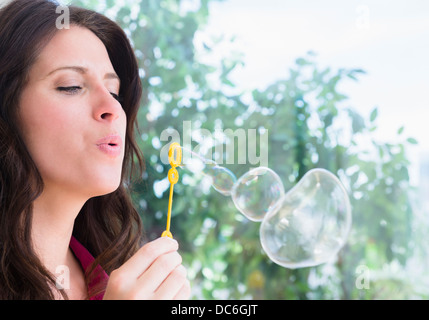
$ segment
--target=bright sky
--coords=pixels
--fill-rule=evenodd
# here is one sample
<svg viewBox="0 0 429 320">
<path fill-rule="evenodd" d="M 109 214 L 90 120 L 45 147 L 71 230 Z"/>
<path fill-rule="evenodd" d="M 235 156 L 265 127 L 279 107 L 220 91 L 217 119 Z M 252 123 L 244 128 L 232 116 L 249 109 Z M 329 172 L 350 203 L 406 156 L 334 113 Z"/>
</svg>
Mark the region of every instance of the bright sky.
<svg viewBox="0 0 429 320">
<path fill-rule="evenodd" d="M 376 105 L 379 109 L 379 138 L 388 141 L 394 141 L 398 127 L 405 125 L 405 135 L 415 137 L 419 142 L 419 146 L 411 148 L 412 157 L 418 162 L 421 152 L 429 152 L 428 122 L 429 116 L 429 1 L 419 0 L 382 0 L 372 1 L 350 0 L 302 0 L 298 1 L 282 0 L 227 0 L 211 4 L 209 32 L 215 34 L 237 35 L 237 46 L 245 55 L 246 66 L 235 73 L 233 79 L 245 88 L 262 88 L 278 79 L 287 77 L 287 71 L 297 57 L 303 56 L 309 50 L 316 52 L 319 66 L 328 66 L 340 68 L 361 68 L 368 72 L 356 83 L 351 81 L 342 87 L 342 91 L 350 97 L 349 104 L 359 110 L 362 115 L 367 116 Z"/>
</svg>

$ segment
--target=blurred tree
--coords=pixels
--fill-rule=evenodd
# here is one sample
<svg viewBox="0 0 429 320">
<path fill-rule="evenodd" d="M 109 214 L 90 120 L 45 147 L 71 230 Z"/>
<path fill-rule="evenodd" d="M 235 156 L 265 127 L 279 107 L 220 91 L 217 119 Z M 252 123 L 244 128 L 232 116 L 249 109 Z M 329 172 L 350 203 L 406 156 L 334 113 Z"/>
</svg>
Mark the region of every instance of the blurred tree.
<svg viewBox="0 0 429 320">
<path fill-rule="evenodd" d="M 355 69 L 319 69 L 311 52 L 298 59 L 285 76 L 262 91 L 238 92 L 229 76 L 236 66 L 242 64 L 242 54 L 233 52 L 212 64 L 202 62 L 204 57 L 209 56 L 217 45 L 228 40 L 196 36 L 209 17 L 209 0 L 191 1 L 181 0 L 138 0 L 122 2 L 106 1 L 77 0 L 72 3 L 102 12 L 119 23 L 132 41 L 139 61 L 144 94 L 139 117 L 141 136 L 140 145 L 145 154 L 147 169 L 142 180 L 133 186 L 133 197 L 141 213 L 148 240 L 158 237 L 164 229 L 167 209 L 168 185 L 164 183 L 170 165 L 163 164 L 160 157 L 161 149 L 172 140 L 161 141 L 161 134 L 170 128 L 176 130 L 183 140 L 185 121 L 191 121 L 193 134 L 204 128 L 211 132 L 226 129 L 258 129 L 261 134 L 268 131 L 269 166 L 279 174 L 287 191 L 311 168 L 322 167 L 336 173 L 349 191 L 353 209 L 353 225 L 348 244 L 340 253 L 336 262 L 316 267 L 293 270 L 283 268 L 271 262 L 263 252 L 259 240 L 258 223 L 250 222 L 239 213 L 230 199 L 200 186 L 194 178 L 183 175 L 175 188 L 172 224 L 172 233 L 178 241 L 193 284 L 195 298 L 215 299 L 220 298 L 309 299 L 390 298 L 383 291 L 385 280 L 372 279 L 377 290 L 362 291 L 356 287 L 356 267 L 364 264 L 371 270 L 380 270 L 387 264 L 394 262 L 404 266 L 414 250 L 410 241 L 412 214 L 409 198 L 410 189 L 406 146 L 415 140 L 403 136 L 403 129 L 398 130 L 398 143 L 392 144 L 375 141 L 372 134 L 376 131 L 377 109 L 367 119 L 347 105 L 347 97 L 338 91 L 338 84 L 349 79 L 356 81 L 363 70 Z M 252 163 L 238 164 L 227 165 L 238 177 L 252 167 Z"/>
</svg>

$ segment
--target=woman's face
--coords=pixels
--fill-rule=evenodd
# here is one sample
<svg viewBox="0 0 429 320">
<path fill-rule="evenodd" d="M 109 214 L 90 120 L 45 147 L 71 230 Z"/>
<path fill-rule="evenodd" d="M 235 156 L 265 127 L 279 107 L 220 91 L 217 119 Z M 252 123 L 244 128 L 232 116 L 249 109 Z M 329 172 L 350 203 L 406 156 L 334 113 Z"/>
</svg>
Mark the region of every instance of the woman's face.
<svg viewBox="0 0 429 320">
<path fill-rule="evenodd" d="M 125 142 L 126 122 L 126 114 L 115 97 L 119 92 L 120 82 L 110 61 L 106 48 L 98 37 L 86 28 L 73 26 L 69 29 L 59 30 L 54 37 L 43 50 L 30 71 L 28 83 L 24 89 L 20 98 L 19 115 L 21 131 L 27 147 L 44 181 L 45 189 L 56 190 L 91 197 L 110 193 L 116 190 L 120 183 Z"/>
</svg>

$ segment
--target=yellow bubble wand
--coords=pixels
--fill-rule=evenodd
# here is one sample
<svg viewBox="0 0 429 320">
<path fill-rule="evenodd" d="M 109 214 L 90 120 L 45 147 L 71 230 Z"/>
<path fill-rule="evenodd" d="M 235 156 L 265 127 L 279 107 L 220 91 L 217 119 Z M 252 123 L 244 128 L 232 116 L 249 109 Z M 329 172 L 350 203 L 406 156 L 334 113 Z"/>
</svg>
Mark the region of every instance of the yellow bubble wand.
<svg viewBox="0 0 429 320">
<path fill-rule="evenodd" d="M 176 168 L 181 165 L 182 157 L 182 150 L 179 143 L 172 143 L 169 149 L 168 156 L 169 162 L 172 168 L 168 171 L 168 179 L 170 183 L 170 190 L 168 207 L 168 211 L 166 229 L 161 236 L 164 237 L 168 237 L 173 238 L 171 231 L 170 233 L 171 217 L 171 211 L 172 207 L 173 195 L 174 185 L 178 182 L 179 176 L 178 172 Z"/>
</svg>

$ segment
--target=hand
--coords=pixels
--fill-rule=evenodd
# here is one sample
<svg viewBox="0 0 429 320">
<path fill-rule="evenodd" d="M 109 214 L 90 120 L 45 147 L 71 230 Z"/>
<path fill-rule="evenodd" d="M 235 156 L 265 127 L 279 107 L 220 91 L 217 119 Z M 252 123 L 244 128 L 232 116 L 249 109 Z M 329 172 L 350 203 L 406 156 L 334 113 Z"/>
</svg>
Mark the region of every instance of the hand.
<svg viewBox="0 0 429 320">
<path fill-rule="evenodd" d="M 112 272 L 109 279 L 104 297 L 104 299 L 116 300 L 171 299 L 189 299 L 190 293 L 190 284 L 186 276 L 186 270 L 182 264 L 182 258 L 177 251 L 178 247 L 177 241 L 166 237 L 160 238 L 148 243 L 141 248 L 127 261 L 120 267 Z"/>
</svg>

